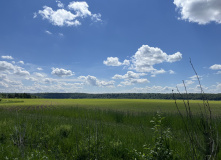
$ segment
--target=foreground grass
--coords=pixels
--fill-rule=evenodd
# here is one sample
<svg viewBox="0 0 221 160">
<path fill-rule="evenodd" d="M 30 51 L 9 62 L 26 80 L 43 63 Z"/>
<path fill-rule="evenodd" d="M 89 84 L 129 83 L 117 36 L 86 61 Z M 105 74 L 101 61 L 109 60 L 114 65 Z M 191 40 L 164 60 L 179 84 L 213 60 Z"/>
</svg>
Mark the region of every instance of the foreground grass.
<svg viewBox="0 0 221 160">
<path fill-rule="evenodd" d="M 188 159 L 189 153 L 189 143 L 185 133 L 181 118 L 178 115 L 173 101 L 159 100 L 101 100 L 97 99 L 75 100 L 49 100 L 45 99 L 31 100 L 26 99 L 15 103 L 5 100 L 0 105 L 0 159 L 83 159 L 135 159 L 137 152 L 145 152 L 143 145 L 154 145 L 152 126 L 150 122 L 157 111 L 161 111 L 166 118 L 162 125 L 166 128 L 170 126 L 172 134 L 171 148 L 178 159 Z M 215 101 L 210 103 L 212 108 L 216 114 L 215 120 L 220 134 L 221 132 L 221 117 L 219 116 L 221 103 Z M 199 101 L 191 101 L 195 115 L 195 119 L 198 120 L 197 113 Z M 182 101 L 179 102 L 182 109 Z M 137 150 L 136 154 L 133 149 Z M 218 156 L 221 160 L 221 155 Z"/>
</svg>

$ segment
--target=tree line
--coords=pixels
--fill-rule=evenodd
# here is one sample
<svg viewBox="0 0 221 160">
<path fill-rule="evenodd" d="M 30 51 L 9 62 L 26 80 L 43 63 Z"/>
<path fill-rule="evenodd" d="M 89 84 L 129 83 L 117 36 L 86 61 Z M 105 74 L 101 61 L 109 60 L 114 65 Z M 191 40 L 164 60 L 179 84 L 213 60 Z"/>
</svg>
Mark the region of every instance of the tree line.
<svg viewBox="0 0 221 160">
<path fill-rule="evenodd" d="M 10 98 L 25 99 L 38 98 L 38 97 L 32 94 L 28 93 L 0 93 L 0 98 Z"/>
<path fill-rule="evenodd" d="M 0 98 L 26 98 L 32 98 L 55 99 L 175 99 L 189 99 L 200 100 L 204 99 L 209 100 L 221 100 L 221 93 L 217 94 L 209 94 L 207 93 L 203 95 L 198 93 L 180 94 L 174 93 L 176 94 L 168 93 L 111 93 L 99 94 L 79 93 L 0 93 Z"/>
<path fill-rule="evenodd" d="M 92 99 L 175 99 L 173 98 L 180 99 L 191 99 L 200 100 L 204 99 L 213 100 L 221 100 L 221 93 L 217 94 L 204 94 L 204 95 L 196 93 L 183 94 L 179 94 L 167 93 L 166 94 L 160 93 L 113 93 L 97 94 L 79 93 L 35 93 L 31 95 L 34 95 L 40 98 L 59 99 L 87 99 L 85 98 Z"/>
</svg>

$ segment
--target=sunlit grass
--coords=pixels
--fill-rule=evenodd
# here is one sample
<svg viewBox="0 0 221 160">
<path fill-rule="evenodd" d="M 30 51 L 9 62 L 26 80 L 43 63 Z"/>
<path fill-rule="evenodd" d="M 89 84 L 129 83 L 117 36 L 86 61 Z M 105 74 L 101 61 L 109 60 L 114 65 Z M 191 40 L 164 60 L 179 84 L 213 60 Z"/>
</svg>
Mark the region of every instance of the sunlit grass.
<svg viewBox="0 0 221 160">
<path fill-rule="evenodd" d="M 0 159 L 4 159 L 7 157 L 11 159 L 15 158 L 24 159 L 43 159 L 43 157 L 47 157 L 51 159 L 130 159 L 133 149 L 143 153 L 143 145 L 153 143 L 152 139 L 153 135 L 152 126 L 150 121 L 159 110 L 165 118 L 163 125 L 170 128 L 173 136 L 171 143 L 172 145 L 172 150 L 184 159 L 188 158 L 188 139 L 185 134 L 184 127 L 182 120 L 178 114 L 173 100 L 159 100 L 107 99 L 34 99 L 22 99 L 23 102 L 18 102 L 17 100 L 11 100 L 10 103 L 0 103 L 0 144 L 2 148 L 0 151 Z M 221 111 L 221 102 L 211 100 L 210 105 L 216 115 L 216 120 L 219 132 L 221 134 L 221 118 L 219 115 Z M 190 101 L 192 109 L 196 116 L 197 121 L 197 114 L 201 101 Z M 178 104 L 184 112 L 183 102 L 178 100 Z M 12 103 L 14 101 L 17 103 Z"/>
</svg>

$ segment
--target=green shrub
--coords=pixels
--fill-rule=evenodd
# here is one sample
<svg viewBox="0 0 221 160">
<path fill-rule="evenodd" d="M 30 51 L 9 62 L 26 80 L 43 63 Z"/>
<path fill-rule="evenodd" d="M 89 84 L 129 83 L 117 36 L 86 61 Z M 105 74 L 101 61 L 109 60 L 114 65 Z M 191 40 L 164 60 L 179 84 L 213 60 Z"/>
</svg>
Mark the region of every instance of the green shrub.
<svg viewBox="0 0 221 160">
<path fill-rule="evenodd" d="M 134 157 L 138 157 L 137 156 L 140 158 L 136 158 L 134 159 L 149 160 L 171 160 L 175 159 L 175 157 L 173 153 L 173 151 L 170 146 L 170 142 L 172 138 L 170 128 L 164 128 L 162 122 L 165 118 L 166 117 L 161 117 L 161 113 L 157 113 L 155 117 L 152 118 L 154 119 L 149 122 L 153 124 L 153 132 L 154 130 L 153 141 L 154 145 L 152 146 L 148 145 L 144 145 L 144 150 L 147 152 L 142 153 L 135 150 L 134 151 Z"/>
</svg>

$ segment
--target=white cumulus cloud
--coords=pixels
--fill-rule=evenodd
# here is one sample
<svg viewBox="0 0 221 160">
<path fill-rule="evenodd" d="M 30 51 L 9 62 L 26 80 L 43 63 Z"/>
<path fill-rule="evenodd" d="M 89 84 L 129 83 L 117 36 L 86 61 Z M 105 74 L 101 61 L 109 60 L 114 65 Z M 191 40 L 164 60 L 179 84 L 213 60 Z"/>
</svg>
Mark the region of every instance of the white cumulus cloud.
<svg viewBox="0 0 221 160">
<path fill-rule="evenodd" d="M 155 71 L 156 70 L 153 66 L 164 62 L 170 62 L 170 63 L 178 61 L 182 59 L 182 54 L 179 52 L 176 53 L 171 55 L 168 55 L 159 48 L 151 47 L 147 45 L 142 45 L 144 46 L 141 46 L 132 58 L 132 69 L 134 69 L 139 72 L 153 72 L 154 70 L 156 73 L 160 71 Z M 161 70 L 160 70 L 161 72 L 163 71 Z"/>
<path fill-rule="evenodd" d="M 28 71 L 24 70 L 21 68 L 17 67 L 14 72 L 14 74 L 21 76 L 29 76 L 30 74 Z"/>
<path fill-rule="evenodd" d="M 144 83 L 148 83 L 150 82 L 146 79 L 141 79 L 143 78 L 139 79 L 132 79 L 126 80 L 120 83 L 120 86 L 125 85 L 129 86 L 130 85 L 139 84 Z"/>
<path fill-rule="evenodd" d="M 46 6 L 42 7 L 44 8 L 43 10 L 39 10 L 39 14 L 44 18 L 42 19 L 46 19 L 54 25 L 59 26 L 77 26 L 82 24 L 77 20 L 74 19 L 77 17 L 77 16 L 72 13 L 71 12 L 64 9 L 59 9 L 55 11 L 50 7 Z"/>
<path fill-rule="evenodd" d="M 74 2 L 70 2 L 70 5 L 69 3 L 68 8 L 74 10 L 77 14 L 77 16 L 84 17 L 90 16 L 93 14 L 89 11 L 88 7 L 89 9 L 89 5 L 85 2 L 78 2 L 72 1 Z"/>
<path fill-rule="evenodd" d="M 174 0 L 174 2 L 173 2 L 176 6 L 178 10 L 179 10 L 181 15 L 180 19 L 184 20 L 188 20 L 190 22 L 194 22 L 200 24 L 205 24 L 209 23 L 213 21 L 217 23 L 221 23 L 221 1 L 219 0 Z"/>
<path fill-rule="evenodd" d="M 44 77 L 44 75 L 40 73 L 36 72 L 34 74 L 38 77 L 42 77 L 40 78 Z"/>
<path fill-rule="evenodd" d="M 86 84 L 93 86 L 104 87 L 114 87 L 114 83 L 116 82 L 112 81 L 102 81 L 97 79 L 96 77 L 88 75 L 89 76 L 80 76 L 79 79 L 83 79 L 84 80 Z"/>
<path fill-rule="evenodd" d="M 103 61 L 104 64 L 108 66 L 119 66 L 123 63 L 119 62 L 119 58 L 117 57 L 108 57 L 107 60 Z"/>
<path fill-rule="evenodd" d="M 119 61 L 119 58 L 117 57 L 107 57 L 107 60 L 103 61 L 103 65 L 104 64 L 108 66 L 117 66 L 126 65 L 130 65 L 130 61 L 128 60 L 124 60 L 123 63 Z"/>
<path fill-rule="evenodd" d="M 51 74 L 54 75 L 55 75 L 59 77 L 72 76 L 74 73 L 70 70 L 66 70 L 62 68 L 52 68 L 52 70 Z"/>
<path fill-rule="evenodd" d="M 9 63 L 5 61 L 0 61 L 0 71 L 8 71 L 16 69 L 15 68 L 15 66 L 10 63 Z"/>
<path fill-rule="evenodd" d="M 128 71 L 125 75 L 118 75 L 120 74 L 113 75 L 115 76 L 111 78 L 114 79 L 124 79 L 124 81 L 120 83 L 121 84 L 117 86 L 132 85 L 140 83 L 148 83 L 150 82 L 146 79 L 142 78 L 139 77 L 147 75 L 146 73 L 136 73 L 132 71 Z"/>
<path fill-rule="evenodd" d="M 168 55 L 167 62 L 171 62 L 170 63 L 178 61 L 182 59 L 182 54 L 179 52 L 176 53 L 172 55 Z"/>
<path fill-rule="evenodd" d="M 97 22 L 102 21 L 101 19 L 101 15 L 100 13 L 96 14 L 92 14 L 90 10 L 89 9 L 89 4 L 88 6 L 87 2 L 81 1 L 83 2 L 75 2 L 77 1 L 70 2 L 67 8 L 68 9 L 64 9 L 64 4 L 60 1 L 56 0 L 57 4 L 60 9 L 54 10 L 50 7 L 46 6 L 43 7 L 43 10 L 39 10 L 38 13 L 38 14 L 42 16 L 43 19 L 46 19 L 51 23 L 56 26 L 61 26 L 59 27 L 66 26 L 77 26 L 81 25 L 80 19 L 88 17 L 90 17 L 93 22 Z M 37 12 L 34 17 L 35 19 L 37 16 Z"/>
<path fill-rule="evenodd" d="M 167 72 L 163 69 L 160 70 L 155 70 L 151 71 L 151 75 L 152 73 L 151 77 L 156 77 L 156 75 L 161 74 L 163 74 Z"/>
<path fill-rule="evenodd" d="M 215 70 L 221 70 L 221 65 L 219 64 L 215 64 L 211 66 L 210 69 Z"/>
<path fill-rule="evenodd" d="M 115 76 L 111 78 L 114 79 L 131 79 L 140 78 L 140 76 L 144 76 L 147 74 L 143 73 L 136 73 L 132 71 L 128 71 L 125 75 L 118 75 L 120 74 L 113 75 Z"/>
</svg>

